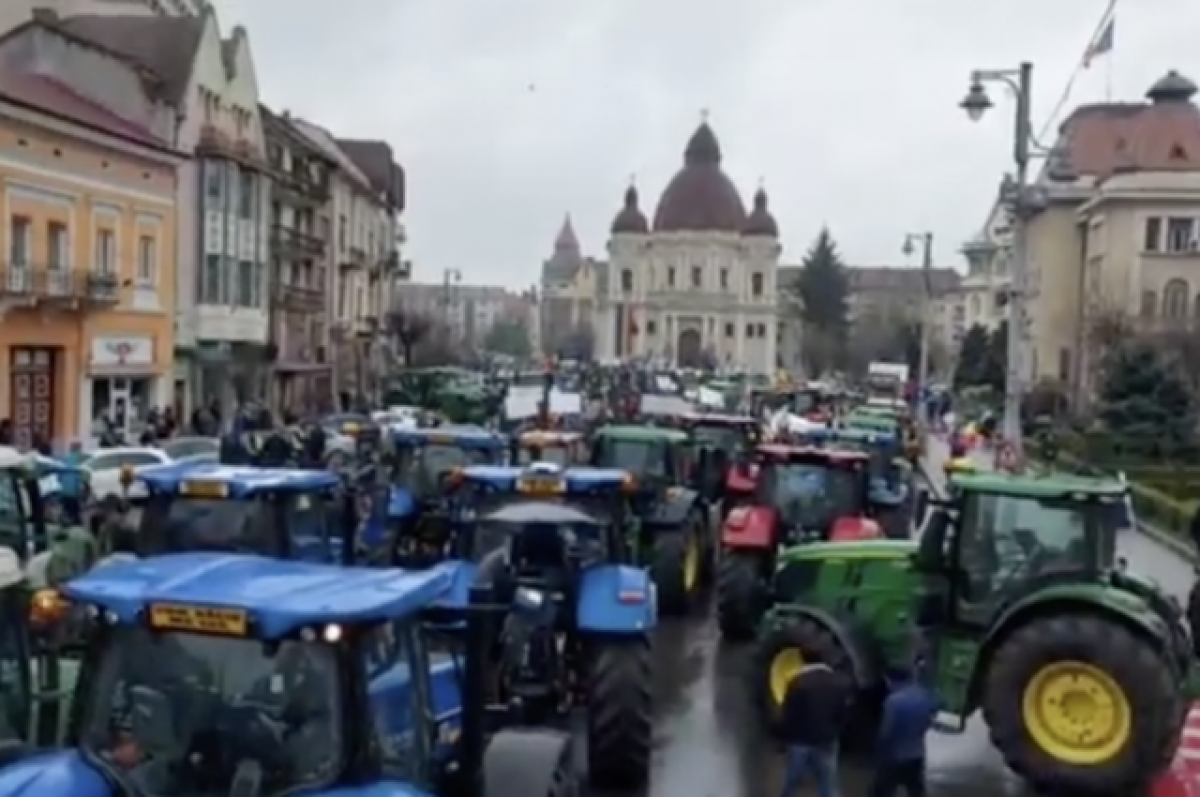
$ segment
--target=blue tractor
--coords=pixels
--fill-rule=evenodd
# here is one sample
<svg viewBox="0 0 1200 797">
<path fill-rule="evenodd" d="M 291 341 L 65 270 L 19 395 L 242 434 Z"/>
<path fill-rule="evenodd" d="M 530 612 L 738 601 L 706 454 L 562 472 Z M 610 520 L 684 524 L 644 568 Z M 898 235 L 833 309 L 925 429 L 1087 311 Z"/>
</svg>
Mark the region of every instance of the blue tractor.
<svg viewBox="0 0 1200 797">
<path fill-rule="evenodd" d="M 474 426 L 444 426 L 435 428 L 392 429 L 382 464 L 389 486 L 386 499 L 382 501 L 385 511 L 376 515 L 366 537 L 373 549 L 387 548 L 389 556 L 397 562 L 412 567 L 425 566 L 442 560 L 453 542 L 454 532 L 448 506 L 451 474 L 464 467 L 503 462 L 508 452 L 508 441 L 505 436 Z"/>
<path fill-rule="evenodd" d="M 648 570 L 634 565 L 625 529 L 632 516 L 627 505 L 634 485 L 625 471 L 591 468 L 560 468 L 545 462 L 524 467 L 474 466 L 454 473 L 456 507 L 470 514 L 457 541 L 463 569 L 475 582 L 491 586 L 501 604 L 508 603 L 517 609 L 508 615 L 492 652 L 504 700 L 521 708 L 527 722 L 551 723 L 574 709 L 582 709 L 587 719 L 587 752 L 592 782 L 603 788 L 639 788 L 647 782 L 651 748 L 651 636 L 657 624 L 657 596 Z"/>
<path fill-rule="evenodd" d="M 478 589 L 461 606 L 442 605 L 439 612 L 456 612 L 469 627 L 463 668 L 443 679 L 424 644 L 421 613 L 452 596 L 459 581 L 453 564 L 420 572 L 381 568 L 358 568 L 231 554 L 193 553 L 111 563 L 65 585 L 62 596 L 91 620 L 67 744 L 50 752 L 10 750 L 0 776 L 0 797 L 45 793 L 63 797 L 116 797 L 120 795 L 364 795 L 496 797 L 501 794 L 569 796 L 579 793 L 568 734 L 545 728 L 493 728 L 499 713 L 486 704 L 487 627 L 498 611 Z"/>
<path fill-rule="evenodd" d="M 286 559 L 349 563 L 355 559 L 359 513 L 337 475 L 327 471 L 233 466 L 211 463 L 173 463 L 139 469 L 136 477 L 148 491 L 138 527 L 119 547 L 125 552 L 146 556 L 192 551 L 212 551 L 259 554 Z"/>
</svg>

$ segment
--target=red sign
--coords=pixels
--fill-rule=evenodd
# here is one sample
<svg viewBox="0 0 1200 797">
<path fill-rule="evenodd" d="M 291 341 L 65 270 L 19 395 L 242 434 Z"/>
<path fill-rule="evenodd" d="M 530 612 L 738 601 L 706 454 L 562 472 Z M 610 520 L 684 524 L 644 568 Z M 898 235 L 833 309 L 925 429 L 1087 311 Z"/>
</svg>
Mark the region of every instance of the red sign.
<svg viewBox="0 0 1200 797">
<path fill-rule="evenodd" d="M 1188 713 L 1177 750 L 1169 770 L 1161 775 L 1151 788 L 1151 797 L 1200 797 L 1200 703 L 1194 703 Z"/>
</svg>

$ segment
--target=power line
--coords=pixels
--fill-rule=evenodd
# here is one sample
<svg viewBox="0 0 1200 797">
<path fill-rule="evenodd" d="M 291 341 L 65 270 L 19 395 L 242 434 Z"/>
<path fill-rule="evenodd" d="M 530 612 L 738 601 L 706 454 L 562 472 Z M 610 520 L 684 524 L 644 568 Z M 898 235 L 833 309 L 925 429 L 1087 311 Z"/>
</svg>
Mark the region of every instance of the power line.
<svg viewBox="0 0 1200 797">
<path fill-rule="evenodd" d="M 1058 116 L 1068 102 L 1074 86 L 1078 78 L 1084 70 L 1084 58 L 1081 58 L 1076 64 L 1057 102 L 1037 136 L 1037 141 L 1044 141 Z M 1118 0 L 1110 0 L 1095 29 L 1088 39 L 1084 49 L 1085 56 L 1088 49 L 1092 47 L 1113 17 Z"/>
</svg>

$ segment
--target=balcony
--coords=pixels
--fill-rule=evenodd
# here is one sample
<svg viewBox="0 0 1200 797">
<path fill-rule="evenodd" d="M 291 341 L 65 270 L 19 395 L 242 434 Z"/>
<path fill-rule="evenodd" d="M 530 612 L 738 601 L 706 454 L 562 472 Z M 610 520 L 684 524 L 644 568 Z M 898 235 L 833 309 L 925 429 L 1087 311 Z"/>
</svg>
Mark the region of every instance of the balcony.
<svg viewBox="0 0 1200 797">
<path fill-rule="evenodd" d="M 324 258 L 326 251 L 326 242 L 318 236 L 277 223 L 271 226 L 270 243 L 275 254 L 290 260 L 304 260 Z"/>
<path fill-rule="evenodd" d="M 276 283 L 272 287 L 271 297 L 273 306 L 279 309 L 311 313 L 325 310 L 325 294 L 321 290 L 293 284 Z"/>
<path fill-rule="evenodd" d="M 360 270 L 367 269 L 369 264 L 369 259 L 366 250 L 359 246 L 355 245 L 350 247 L 339 259 L 339 265 L 342 270 Z"/>
<path fill-rule="evenodd" d="M 206 124 L 201 127 L 195 150 L 197 157 L 216 158 L 233 161 L 243 166 L 263 171 L 269 171 L 263 156 L 249 139 L 237 137 L 211 124 Z"/>
<path fill-rule="evenodd" d="M 264 308 L 240 307 L 225 305 L 201 304 L 182 312 L 190 316 L 187 322 L 194 325 L 196 340 L 203 342 L 219 342 L 242 343 L 264 345 L 268 341 L 269 323 L 268 313 Z"/>
<path fill-rule="evenodd" d="M 74 307 L 81 305 L 104 307 L 116 305 L 120 300 L 120 288 L 118 278 L 115 274 L 96 272 L 84 269 L 68 270 L 64 269 L 7 264 L 0 274 L 0 296 L 10 301 L 22 302 L 32 305 L 48 302 L 64 303 Z"/>
<path fill-rule="evenodd" d="M 356 337 L 362 339 L 369 339 L 375 337 L 379 329 L 379 322 L 376 316 L 364 313 L 356 316 L 353 325 L 353 332 Z"/>
<path fill-rule="evenodd" d="M 323 205 L 330 200 L 330 186 L 327 173 L 322 179 L 316 179 L 309 174 L 307 167 L 302 164 L 300 168 L 288 170 L 277 168 L 274 173 L 275 188 L 281 200 L 288 204 L 298 207 L 310 207 Z"/>
</svg>

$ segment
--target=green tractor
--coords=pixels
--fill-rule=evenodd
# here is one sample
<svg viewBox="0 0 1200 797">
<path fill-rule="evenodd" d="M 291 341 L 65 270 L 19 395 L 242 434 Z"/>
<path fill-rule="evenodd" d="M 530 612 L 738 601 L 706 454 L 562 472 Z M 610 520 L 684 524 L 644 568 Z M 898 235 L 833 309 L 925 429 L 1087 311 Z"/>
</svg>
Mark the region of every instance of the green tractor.
<svg viewBox="0 0 1200 797">
<path fill-rule="evenodd" d="M 660 611 L 665 615 L 683 615 L 695 607 L 714 576 L 716 545 L 707 507 L 694 485 L 697 472 L 693 459 L 689 435 L 683 431 L 662 427 L 631 425 L 607 425 L 599 428 L 592 437 L 591 462 L 593 466 L 626 470 L 638 483 L 633 505 L 637 520 L 631 548 L 635 553 L 635 560 L 649 567 L 656 583 Z"/>
<path fill-rule="evenodd" d="M 873 738 L 888 665 L 910 667 L 937 688 L 944 713 L 957 721 L 938 730 L 960 732 L 971 713 L 981 710 L 993 742 L 1011 768 L 1040 792 L 1105 797 L 1135 795 L 1170 763 L 1197 682 L 1191 638 L 1180 607 L 1150 580 L 1129 574 L 1115 556 L 1116 534 L 1127 525 L 1126 487 L 1120 482 L 1060 474 L 1030 475 L 987 472 L 952 474 L 948 499 L 932 502 L 921 541 L 883 540 L 795 547 L 780 554 L 772 585 L 775 603 L 760 625 L 752 670 L 756 703 L 769 727 L 775 725 L 788 685 L 806 663 L 820 661 L 848 675 L 858 694 L 848 744 Z"/>
</svg>

